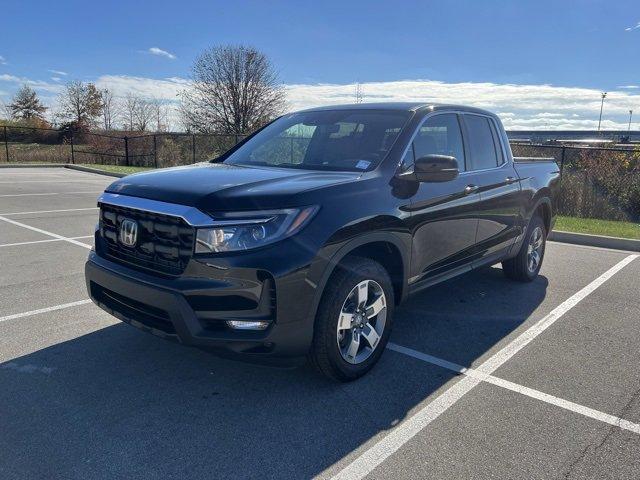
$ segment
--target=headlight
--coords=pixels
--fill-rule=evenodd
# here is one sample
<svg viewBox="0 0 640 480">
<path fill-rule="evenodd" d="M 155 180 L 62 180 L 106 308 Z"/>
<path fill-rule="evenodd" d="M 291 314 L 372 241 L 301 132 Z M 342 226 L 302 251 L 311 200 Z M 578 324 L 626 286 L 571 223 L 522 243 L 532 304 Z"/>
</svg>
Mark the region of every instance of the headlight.
<svg viewBox="0 0 640 480">
<path fill-rule="evenodd" d="M 314 206 L 305 208 L 250 212 L 226 213 L 214 216 L 216 226 L 197 229 L 195 254 L 241 251 L 259 247 L 270 244 L 288 237 L 296 233 L 308 222 L 319 208 Z"/>
</svg>

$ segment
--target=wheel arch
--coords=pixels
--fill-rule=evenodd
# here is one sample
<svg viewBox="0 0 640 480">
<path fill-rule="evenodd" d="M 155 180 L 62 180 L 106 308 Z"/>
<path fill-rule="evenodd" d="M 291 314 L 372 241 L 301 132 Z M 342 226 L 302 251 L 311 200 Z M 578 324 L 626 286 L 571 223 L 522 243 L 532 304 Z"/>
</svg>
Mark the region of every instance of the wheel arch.
<svg viewBox="0 0 640 480">
<path fill-rule="evenodd" d="M 393 286 L 395 303 L 399 304 L 405 299 L 408 291 L 406 279 L 409 266 L 409 260 L 407 252 L 407 247 L 398 236 L 383 232 L 378 232 L 358 237 L 351 240 L 334 253 L 326 264 L 318 282 L 311 309 L 310 316 L 315 317 L 321 299 L 328 281 L 344 259 L 350 256 L 362 256 L 379 262 L 388 272 Z"/>
<path fill-rule="evenodd" d="M 532 202 L 529 215 L 529 219 L 534 215 L 539 212 L 543 220 L 547 235 L 548 235 L 553 225 L 554 214 L 549 189 L 544 188 L 540 190 L 534 198 Z"/>
</svg>

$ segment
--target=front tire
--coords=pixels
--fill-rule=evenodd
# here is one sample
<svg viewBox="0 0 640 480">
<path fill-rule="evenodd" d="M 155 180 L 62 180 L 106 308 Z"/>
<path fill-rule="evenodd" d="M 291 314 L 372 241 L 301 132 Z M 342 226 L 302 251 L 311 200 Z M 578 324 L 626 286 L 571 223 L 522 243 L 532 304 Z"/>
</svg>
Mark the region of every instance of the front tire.
<svg viewBox="0 0 640 480">
<path fill-rule="evenodd" d="M 382 354 L 390 336 L 394 304 L 393 287 L 388 273 L 380 264 L 370 259 L 355 256 L 346 258 L 337 268 L 326 285 L 316 317 L 313 342 L 310 354 L 311 363 L 324 375 L 334 380 L 345 382 L 354 380 L 364 375 L 375 365 Z"/>
<path fill-rule="evenodd" d="M 510 279 L 523 282 L 531 282 L 536 278 L 542 265 L 545 251 L 547 234 L 544 222 L 538 213 L 531 218 L 524 241 L 517 256 L 511 259 L 502 262 L 503 272 Z"/>
</svg>

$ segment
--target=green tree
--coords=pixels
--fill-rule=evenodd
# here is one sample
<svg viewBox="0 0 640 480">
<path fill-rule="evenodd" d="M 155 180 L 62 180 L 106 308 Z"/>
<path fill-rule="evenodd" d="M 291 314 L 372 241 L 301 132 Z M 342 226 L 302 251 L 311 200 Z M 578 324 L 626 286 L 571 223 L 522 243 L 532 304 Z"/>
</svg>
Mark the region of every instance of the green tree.
<svg viewBox="0 0 640 480">
<path fill-rule="evenodd" d="M 16 93 L 8 107 L 11 117 L 18 120 L 44 120 L 44 114 L 48 108 L 42 104 L 35 91 L 27 85 L 23 85 L 20 90 Z"/>
</svg>

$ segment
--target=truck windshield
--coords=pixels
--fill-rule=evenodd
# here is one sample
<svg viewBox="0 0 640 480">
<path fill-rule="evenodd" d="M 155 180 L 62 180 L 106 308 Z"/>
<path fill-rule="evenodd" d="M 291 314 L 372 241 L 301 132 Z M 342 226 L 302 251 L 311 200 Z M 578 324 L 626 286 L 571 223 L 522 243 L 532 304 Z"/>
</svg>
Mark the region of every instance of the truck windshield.
<svg viewBox="0 0 640 480">
<path fill-rule="evenodd" d="M 333 170 L 360 171 L 373 169 L 382 161 L 392 146 L 410 115 L 409 112 L 382 110 L 333 110 L 289 114 L 282 117 L 266 127 L 225 159 L 224 164 L 255 166 L 267 166 L 322 170 Z"/>
</svg>

